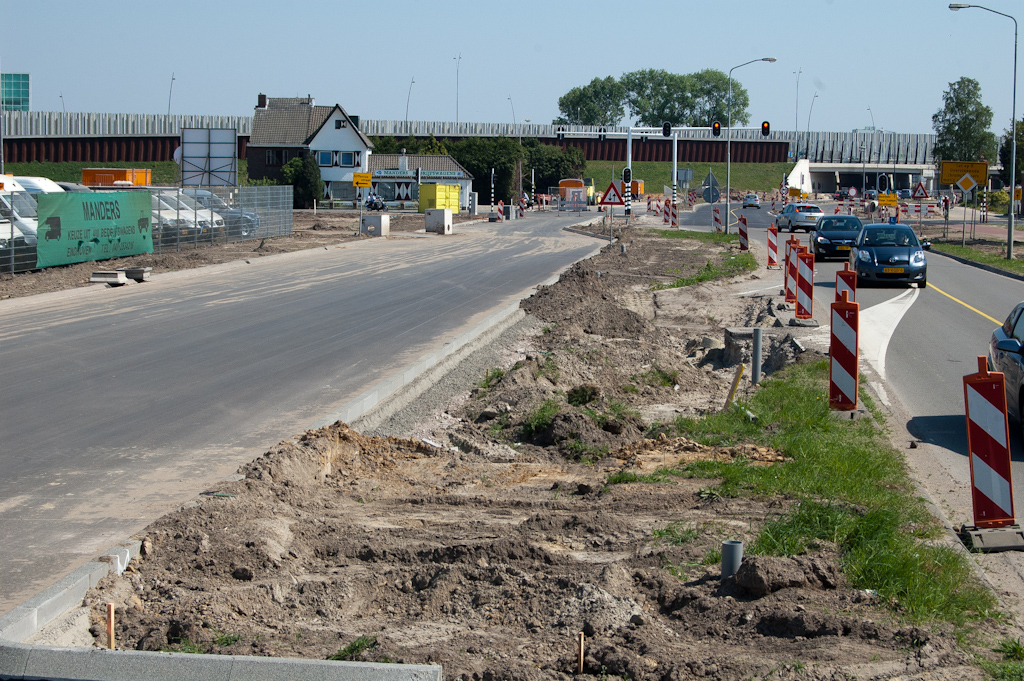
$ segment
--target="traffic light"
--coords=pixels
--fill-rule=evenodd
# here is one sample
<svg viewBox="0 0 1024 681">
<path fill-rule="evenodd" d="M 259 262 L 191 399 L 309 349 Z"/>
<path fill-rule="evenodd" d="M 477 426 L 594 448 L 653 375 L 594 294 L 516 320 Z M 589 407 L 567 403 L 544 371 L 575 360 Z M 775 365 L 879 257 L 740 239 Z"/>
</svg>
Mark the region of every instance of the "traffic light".
<svg viewBox="0 0 1024 681">
<path fill-rule="evenodd" d="M 770 132 L 770 125 L 768 121 L 764 121 L 761 125 L 761 134 L 765 137 L 769 136 Z"/>
<path fill-rule="evenodd" d="M 721 135 L 721 126 L 720 122 L 716 121 L 712 125 L 712 132 L 713 136 L 718 137 Z"/>
<path fill-rule="evenodd" d="M 631 184 L 631 168 L 627 167 L 623 169 L 622 175 L 623 183 L 627 185 Z"/>
<path fill-rule="evenodd" d="M 672 126 L 670 122 L 664 122 L 662 128 L 663 136 L 667 137 L 671 137 L 672 133 Z"/>
<path fill-rule="evenodd" d="M 889 189 L 889 180 L 888 176 L 884 174 L 878 175 L 877 188 L 879 192 L 887 192 Z"/>
</svg>

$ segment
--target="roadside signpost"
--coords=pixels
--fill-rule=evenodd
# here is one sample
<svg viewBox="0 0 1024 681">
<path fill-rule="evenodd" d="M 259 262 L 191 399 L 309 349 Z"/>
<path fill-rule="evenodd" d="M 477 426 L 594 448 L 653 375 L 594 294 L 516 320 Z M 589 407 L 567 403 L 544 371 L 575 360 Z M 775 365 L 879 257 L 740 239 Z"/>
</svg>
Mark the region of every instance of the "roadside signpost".
<svg viewBox="0 0 1024 681">
<path fill-rule="evenodd" d="M 857 188 L 851 186 L 848 191 L 848 194 L 850 198 L 854 198 L 857 196 L 858 192 Z"/>
<path fill-rule="evenodd" d="M 371 179 L 371 173 L 353 173 L 353 186 L 357 188 L 369 188 L 372 186 Z"/>
<path fill-rule="evenodd" d="M 926 199 L 930 197 L 924 185 L 923 181 L 919 181 L 915 187 L 912 193 L 912 199 Z"/>
<path fill-rule="evenodd" d="M 615 182 L 612 181 L 600 201 L 600 205 L 608 207 L 609 221 L 609 243 L 613 243 L 613 214 L 614 206 L 625 206 L 625 202 Z"/>
<path fill-rule="evenodd" d="M 964 174 L 969 175 L 974 179 L 976 185 L 987 185 L 988 173 L 988 164 L 984 162 L 970 162 L 942 161 L 940 164 L 940 171 L 939 184 L 944 185 L 948 185 L 957 184 Z"/>
</svg>

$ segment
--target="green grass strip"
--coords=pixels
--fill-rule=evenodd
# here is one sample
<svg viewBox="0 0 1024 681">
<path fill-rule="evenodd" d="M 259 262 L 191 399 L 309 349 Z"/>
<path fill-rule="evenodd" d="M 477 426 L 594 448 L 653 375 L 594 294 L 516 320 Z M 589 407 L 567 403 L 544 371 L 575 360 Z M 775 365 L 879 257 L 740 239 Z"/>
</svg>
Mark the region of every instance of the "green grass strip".
<svg viewBox="0 0 1024 681">
<path fill-rule="evenodd" d="M 970 247 L 964 247 L 948 242 L 932 241 L 932 250 L 943 252 L 971 261 L 995 267 L 1008 272 L 1024 275 L 1024 260 L 1014 259 L 1009 261 L 1005 257 L 1005 244 L 1001 255 L 989 253 Z"/>
<path fill-rule="evenodd" d="M 743 252 L 735 255 L 726 255 L 717 263 L 710 260 L 693 275 L 677 278 L 673 282 L 656 284 L 652 286 L 652 290 L 660 290 L 683 287 L 721 278 L 726 278 L 750 272 L 758 266 L 754 256 L 748 252 Z"/>
</svg>

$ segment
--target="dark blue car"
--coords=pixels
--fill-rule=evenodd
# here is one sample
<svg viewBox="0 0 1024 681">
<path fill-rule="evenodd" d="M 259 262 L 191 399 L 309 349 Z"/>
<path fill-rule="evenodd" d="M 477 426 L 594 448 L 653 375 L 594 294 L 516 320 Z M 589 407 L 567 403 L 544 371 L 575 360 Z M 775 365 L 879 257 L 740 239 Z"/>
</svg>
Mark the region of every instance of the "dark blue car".
<svg viewBox="0 0 1024 681">
<path fill-rule="evenodd" d="M 898 224 L 865 224 L 849 254 L 850 267 L 856 271 L 858 286 L 874 283 L 916 283 L 920 289 L 927 286 L 927 264 L 924 251 L 931 247 L 929 242 L 921 243 L 911 227 Z"/>
<path fill-rule="evenodd" d="M 829 258 L 847 259 L 864 224 L 858 217 L 851 215 L 834 215 L 819 218 L 811 235 L 811 242 L 815 259 L 822 260 Z"/>
</svg>

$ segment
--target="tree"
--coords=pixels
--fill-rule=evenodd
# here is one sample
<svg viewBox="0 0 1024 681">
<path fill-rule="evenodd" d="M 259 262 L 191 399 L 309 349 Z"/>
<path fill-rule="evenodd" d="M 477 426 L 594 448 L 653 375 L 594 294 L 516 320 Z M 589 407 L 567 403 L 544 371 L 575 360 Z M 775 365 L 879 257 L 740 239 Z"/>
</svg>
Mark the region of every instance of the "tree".
<svg viewBox="0 0 1024 681">
<path fill-rule="evenodd" d="M 1009 130 L 1004 130 L 1004 138 L 999 150 L 999 161 L 1003 168 L 1000 172 L 999 177 L 1005 186 L 1010 186 L 1010 181 L 1012 146 L 1012 141 Z M 1022 167 L 1022 154 L 1024 154 L 1024 122 L 1016 122 L 1017 160 L 1016 158 L 1018 183 L 1020 182 Z"/>
<path fill-rule="evenodd" d="M 659 127 L 666 121 L 675 126 L 708 127 L 715 119 L 726 124 L 728 120 L 728 88 L 729 80 L 727 74 L 713 69 L 707 69 L 691 74 L 674 74 L 661 70 L 648 69 L 624 74 L 621 81 L 626 91 L 626 98 L 631 114 L 637 117 L 637 124 Z M 732 80 L 732 118 L 734 123 L 746 124 L 749 120 L 749 113 L 745 110 L 749 104 L 749 95 L 738 81 Z"/>
<path fill-rule="evenodd" d="M 726 73 L 713 69 L 706 69 L 690 75 L 693 105 L 689 116 L 684 124 L 693 127 L 709 127 L 716 120 L 727 126 L 729 119 L 729 79 Z M 733 125 L 746 125 L 751 118 L 747 109 L 749 105 L 749 94 L 736 79 L 732 80 L 732 101 L 731 112 Z"/>
<path fill-rule="evenodd" d="M 949 83 L 949 89 L 943 93 L 943 108 L 932 116 L 933 127 L 936 132 L 936 141 L 933 154 L 937 164 L 940 160 L 958 161 L 976 161 L 982 159 L 991 160 L 996 158 L 996 137 L 989 129 L 993 119 L 992 109 L 982 104 L 980 84 L 974 79 L 963 77 L 954 83 Z"/>
<path fill-rule="evenodd" d="M 319 167 L 312 155 L 308 154 L 302 157 L 296 157 L 288 161 L 282 168 L 282 174 L 286 184 L 293 184 L 293 207 L 298 208 L 312 208 L 315 200 L 323 199 L 324 192 L 324 186 L 322 181 Z"/>
<path fill-rule="evenodd" d="M 524 177 L 524 186 L 528 186 L 532 169 L 536 185 L 534 190 L 544 194 L 549 187 L 557 186 L 559 180 L 567 178 L 577 178 L 582 177 L 586 163 L 585 155 L 581 149 L 574 147 L 569 147 L 564 150 L 558 146 L 539 143 L 538 139 L 532 138 L 523 141 L 526 157 L 523 165 Z"/>
<path fill-rule="evenodd" d="M 374 136 L 370 138 L 373 145 L 373 153 L 378 154 L 398 154 L 401 146 L 394 136 L 386 136 L 380 137 Z"/>
<path fill-rule="evenodd" d="M 447 146 L 451 156 L 474 176 L 473 189 L 479 194 L 481 206 L 491 201 L 490 191 L 491 169 L 495 169 L 495 192 L 494 201 L 503 200 L 507 202 L 512 201 L 516 188 L 515 176 L 517 161 L 524 156 L 524 148 L 516 140 L 504 137 L 492 138 L 469 137 L 456 141 L 447 140 Z"/>
<path fill-rule="evenodd" d="M 448 155 L 448 152 L 443 141 L 438 141 L 432 133 L 427 141 L 426 141 L 420 146 L 419 153 L 425 155 Z"/>
<path fill-rule="evenodd" d="M 552 123 L 557 124 L 565 124 L 603 126 L 616 126 L 625 115 L 624 104 L 625 92 L 623 86 L 612 75 L 603 79 L 595 78 L 586 86 L 574 88 L 557 100 L 561 116 Z"/>
</svg>

